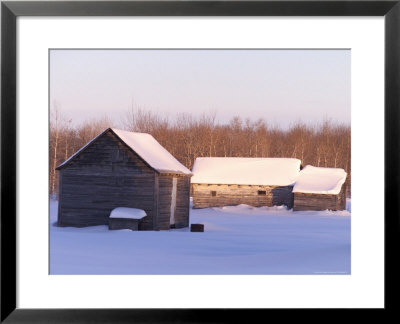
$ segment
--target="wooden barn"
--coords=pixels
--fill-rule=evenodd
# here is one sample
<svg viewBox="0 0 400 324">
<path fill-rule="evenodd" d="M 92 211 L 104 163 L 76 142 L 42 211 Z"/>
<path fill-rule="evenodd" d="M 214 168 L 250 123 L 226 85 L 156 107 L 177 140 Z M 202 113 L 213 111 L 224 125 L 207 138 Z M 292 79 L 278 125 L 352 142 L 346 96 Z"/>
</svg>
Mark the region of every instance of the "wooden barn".
<svg viewBox="0 0 400 324">
<path fill-rule="evenodd" d="M 80 227 L 98 225 L 108 225 L 110 213 L 113 209 L 119 207 L 134 208 L 144 210 L 146 215 L 139 223 L 139 230 L 166 230 L 172 227 L 180 228 L 189 226 L 190 180 L 191 172 L 179 162 L 149 134 L 130 132 L 109 128 L 93 139 L 63 163 L 57 167 L 59 174 L 59 196 L 58 225 Z"/>
<path fill-rule="evenodd" d="M 310 210 L 346 210 L 346 183 L 345 185 L 347 174 L 343 169 L 335 168 L 324 168 L 307 165 L 300 173 L 293 190 L 294 196 L 293 211 Z"/>
<path fill-rule="evenodd" d="M 301 161 L 297 159 L 287 158 L 250 158 L 228 157 L 211 157 L 209 158 L 197 158 L 192 169 L 193 176 L 191 180 L 193 200 L 193 208 L 219 207 L 223 206 L 232 205 L 245 204 L 257 207 L 264 206 L 285 205 L 292 209 L 293 203 L 293 196 L 292 191 L 294 183 L 299 173 Z"/>
</svg>

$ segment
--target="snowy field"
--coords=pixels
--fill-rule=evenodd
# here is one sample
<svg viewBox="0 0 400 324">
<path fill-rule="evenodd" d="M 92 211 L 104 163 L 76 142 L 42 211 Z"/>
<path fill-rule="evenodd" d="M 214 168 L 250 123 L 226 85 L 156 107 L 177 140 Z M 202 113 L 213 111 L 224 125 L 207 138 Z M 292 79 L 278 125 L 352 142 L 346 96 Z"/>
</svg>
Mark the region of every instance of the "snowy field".
<svg viewBox="0 0 400 324">
<path fill-rule="evenodd" d="M 205 233 L 192 233 L 187 229 L 177 229 L 166 231 L 133 231 L 127 230 L 109 231 L 107 226 L 98 226 L 85 228 L 59 227 L 53 226 L 57 219 L 57 201 L 50 200 L 50 274 L 237 274 L 350 274 L 351 241 L 350 237 L 351 209 L 350 199 L 347 204 L 347 211 L 294 212 L 283 207 L 266 207 L 256 208 L 245 205 L 219 208 L 190 209 L 190 222 L 205 224 Z"/>
</svg>

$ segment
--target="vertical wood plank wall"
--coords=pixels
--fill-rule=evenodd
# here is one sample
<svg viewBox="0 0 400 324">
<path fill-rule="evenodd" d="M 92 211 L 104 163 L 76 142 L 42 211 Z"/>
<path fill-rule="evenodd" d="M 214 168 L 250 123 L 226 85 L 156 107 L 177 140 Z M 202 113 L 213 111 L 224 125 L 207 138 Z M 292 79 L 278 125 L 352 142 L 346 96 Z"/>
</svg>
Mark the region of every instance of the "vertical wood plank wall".
<svg viewBox="0 0 400 324">
<path fill-rule="evenodd" d="M 181 228 L 189 226 L 190 199 L 190 177 L 184 176 L 182 177 L 178 177 L 177 188 L 177 196 L 175 216 L 175 228 Z"/>
<path fill-rule="evenodd" d="M 155 171 L 149 167 L 135 154 L 126 148 L 112 133 L 108 132 L 99 138 L 88 147 L 81 154 L 60 170 L 60 193 L 58 224 L 62 226 L 75 226 L 79 227 L 97 225 L 107 225 L 109 215 L 112 209 L 118 207 L 124 207 L 139 208 L 145 210 L 148 216 L 143 219 L 142 229 L 153 229 L 153 220 L 155 216 Z"/>
<path fill-rule="evenodd" d="M 172 185 L 172 175 L 164 175 L 160 174 L 158 177 L 159 187 L 159 203 L 158 208 L 157 225 L 157 229 L 162 230 L 166 230 L 170 228 L 170 215 L 171 207 Z"/>
<path fill-rule="evenodd" d="M 157 224 L 159 229 L 170 229 L 171 203 L 172 189 L 173 185 L 172 182 L 173 177 L 177 177 L 177 192 L 175 214 L 175 227 L 178 228 L 186 227 L 189 225 L 190 183 L 190 177 L 186 176 L 170 175 L 159 175 L 159 200 Z"/>
</svg>

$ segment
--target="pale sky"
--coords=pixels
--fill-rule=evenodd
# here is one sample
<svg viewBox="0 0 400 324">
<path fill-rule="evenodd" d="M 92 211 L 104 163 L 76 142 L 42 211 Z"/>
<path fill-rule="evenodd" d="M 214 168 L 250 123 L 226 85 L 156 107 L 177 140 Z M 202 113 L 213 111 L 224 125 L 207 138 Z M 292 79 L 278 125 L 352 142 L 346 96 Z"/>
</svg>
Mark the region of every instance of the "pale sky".
<svg viewBox="0 0 400 324">
<path fill-rule="evenodd" d="M 270 124 L 285 128 L 298 120 L 312 124 L 319 123 L 324 119 L 329 118 L 334 122 L 350 124 L 350 65 L 351 57 L 350 50 L 50 50 L 50 104 L 57 102 L 63 113 L 76 124 L 86 119 L 108 115 L 117 120 L 134 104 L 160 114 L 166 114 L 173 119 L 179 112 L 192 113 L 197 116 L 205 112 L 216 111 L 217 122 L 226 123 L 235 115 L 253 120 L 263 118 Z"/>
</svg>

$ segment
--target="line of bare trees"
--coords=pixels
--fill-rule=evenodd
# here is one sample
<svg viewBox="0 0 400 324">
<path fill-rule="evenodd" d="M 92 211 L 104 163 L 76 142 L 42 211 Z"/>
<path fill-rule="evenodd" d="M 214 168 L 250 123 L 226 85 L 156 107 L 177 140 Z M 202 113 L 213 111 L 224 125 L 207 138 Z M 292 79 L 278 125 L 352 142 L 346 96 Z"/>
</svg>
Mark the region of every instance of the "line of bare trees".
<svg viewBox="0 0 400 324">
<path fill-rule="evenodd" d="M 103 117 L 87 121 L 78 125 L 73 125 L 72 121 L 62 116 L 59 108 L 55 107 L 50 118 L 50 168 L 49 172 L 50 180 L 50 192 L 55 195 L 58 190 L 58 179 L 55 167 L 65 160 L 94 137 L 109 127 L 116 127 L 131 131 L 150 133 L 173 155 L 186 167 L 191 168 L 195 159 L 199 157 L 288 157 L 301 159 L 303 165 L 309 164 L 322 167 L 336 167 L 345 169 L 348 174 L 348 185 L 350 189 L 351 159 L 351 130 L 349 125 L 337 124 L 327 120 L 318 125 L 311 126 L 300 121 L 285 129 L 269 126 L 267 122 L 262 119 L 255 121 L 233 117 L 229 123 L 221 124 L 216 122 L 216 114 L 212 112 L 195 118 L 192 114 L 179 114 L 172 120 L 166 116 L 162 116 L 151 111 L 139 108 L 132 108 L 116 123 L 107 117 Z"/>
</svg>

